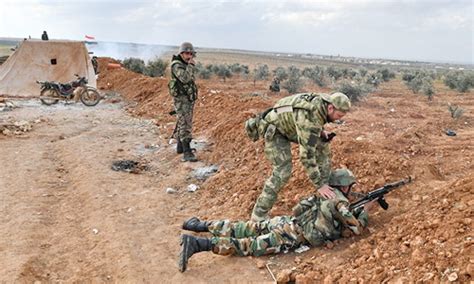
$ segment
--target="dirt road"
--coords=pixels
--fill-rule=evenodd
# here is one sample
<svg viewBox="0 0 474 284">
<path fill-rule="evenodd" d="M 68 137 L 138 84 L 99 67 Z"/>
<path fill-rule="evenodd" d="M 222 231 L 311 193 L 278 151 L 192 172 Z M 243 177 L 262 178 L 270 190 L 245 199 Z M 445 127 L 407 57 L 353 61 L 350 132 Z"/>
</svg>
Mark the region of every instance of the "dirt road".
<svg viewBox="0 0 474 284">
<path fill-rule="evenodd" d="M 37 121 L 32 130 L 20 136 L 8 137 L 0 136 L 0 154 L 2 165 L 0 172 L 0 268 L 0 282 L 32 281 L 155 282 L 212 282 L 252 280 L 262 282 L 271 280 L 266 271 L 257 269 L 253 258 L 220 257 L 209 254 L 196 255 L 191 261 L 189 270 L 183 274 L 178 272 L 176 264 L 179 247 L 180 224 L 201 206 L 194 201 L 199 192 L 186 192 L 186 186 L 196 181 L 189 175 L 193 169 L 205 166 L 201 163 L 189 165 L 181 163 L 165 137 L 160 137 L 160 128 L 150 121 L 133 118 L 127 115 L 120 104 L 100 103 L 96 108 L 88 108 L 79 104 L 71 105 L 60 104 L 50 107 L 41 106 L 36 101 L 24 101 L 19 103 L 20 107 L 10 112 L 0 113 L 0 119 Z M 121 159 L 130 159 L 145 162 L 150 169 L 138 174 L 112 171 L 112 162 Z M 164 191 L 168 186 L 178 189 L 177 193 L 169 194 Z"/>
</svg>

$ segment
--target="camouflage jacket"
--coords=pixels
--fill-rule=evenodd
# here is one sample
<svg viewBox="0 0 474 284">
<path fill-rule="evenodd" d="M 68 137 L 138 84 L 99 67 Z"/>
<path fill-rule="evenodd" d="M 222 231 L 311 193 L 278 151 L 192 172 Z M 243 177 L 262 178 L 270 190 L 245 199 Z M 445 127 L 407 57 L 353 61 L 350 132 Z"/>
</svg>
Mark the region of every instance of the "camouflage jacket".
<svg viewBox="0 0 474 284">
<path fill-rule="evenodd" d="M 179 55 L 174 55 L 172 59 L 171 66 L 171 78 L 168 84 L 170 95 L 174 97 L 181 96 L 187 96 L 193 102 L 197 97 L 197 87 L 195 83 L 195 77 L 194 75 L 195 69 L 194 65 L 186 63 Z"/>
<path fill-rule="evenodd" d="M 341 238 L 344 230 L 348 229 L 352 232 L 357 235 L 361 234 L 362 228 L 368 226 L 368 214 L 364 210 L 357 212 L 353 212 L 349 211 L 349 201 L 340 191 L 335 189 L 336 198 L 332 199 L 324 199 L 319 197 L 313 196 L 307 199 L 300 201 L 293 209 L 293 214 L 297 224 L 302 227 L 304 238 L 313 246 L 318 246 L 324 244 L 327 240 L 331 241 L 336 239 Z"/>
<path fill-rule="evenodd" d="M 328 122 L 326 104 L 322 99 L 323 94 L 316 94 L 310 93 L 308 94 L 298 94 L 286 97 L 278 101 L 271 112 L 266 115 L 264 119 L 267 122 L 276 126 L 277 130 L 291 141 L 299 144 L 299 153 L 300 159 L 305 168 L 308 175 L 313 184 L 318 188 L 327 183 L 330 175 L 330 154 L 323 151 L 327 148 L 326 142 L 321 141 L 320 135 L 323 130 L 323 126 Z"/>
</svg>

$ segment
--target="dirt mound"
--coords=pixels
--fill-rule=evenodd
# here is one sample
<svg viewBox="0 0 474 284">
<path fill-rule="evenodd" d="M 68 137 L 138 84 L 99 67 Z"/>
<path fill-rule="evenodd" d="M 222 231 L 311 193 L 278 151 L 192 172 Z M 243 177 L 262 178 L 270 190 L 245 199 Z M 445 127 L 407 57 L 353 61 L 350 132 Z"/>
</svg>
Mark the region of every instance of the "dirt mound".
<svg viewBox="0 0 474 284">
<path fill-rule="evenodd" d="M 306 280 L 324 279 L 331 269 L 331 280 L 346 283 L 355 279 L 360 282 L 379 282 L 388 279 L 406 282 L 413 279 L 421 280 L 434 283 L 454 278 L 461 282 L 467 282 L 472 278 L 473 268 L 469 258 L 472 253 L 472 245 L 473 241 L 471 236 L 472 220 L 472 189 L 474 185 L 474 179 L 469 177 L 450 184 L 446 187 L 429 188 L 429 195 L 420 196 L 416 193 L 409 199 L 392 201 L 394 209 L 384 212 L 376 212 L 374 219 L 376 223 L 370 227 L 371 233 L 358 238 L 356 242 L 345 240 L 336 241 L 341 253 L 341 261 L 336 267 L 330 268 L 333 263 L 331 251 L 327 249 L 318 250 L 309 254 L 317 257 L 308 259 L 298 266 L 298 271 L 307 278 Z M 409 186 L 411 192 L 417 189 L 413 186 Z"/>
<path fill-rule="evenodd" d="M 8 56 L 0 56 L 0 65 L 4 63 L 8 58 L 10 56 L 6 55 Z"/>
<path fill-rule="evenodd" d="M 99 58 L 99 79 L 98 88 L 105 91 L 113 90 L 121 94 L 126 99 L 130 101 L 136 102 L 135 107 L 130 111 L 136 115 L 144 116 L 150 118 L 155 118 L 161 123 L 169 122 L 175 119 L 168 114 L 169 111 L 173 110 L 173 106 L 171 98 L 168 94 L 167 84 L 167 80 L 163 78 L 154 78 L 142 75 L 128 70 L 124 68 L 108 68 L 108 63 L 117 64 L 118 61 L 108 58 Z"/>
<path fill-rule="evenodd" d="M 438 84 L 434 102 L 428 102 L 424 96 L 411 94 L 400 81 L 392 81 L 385 84 L 365 101 L 358 104 L 345 118 L 345 123 L 330 125 L 327 130 L 333 130 L 338 134 L 331 144 L 333 156 L 333 168 L 347 167 L 354 171 L 359 181 L 356 190 L 366 192 L 382 184 L 410 176 L 414 177 L 413 183 L 386 196 L 391 208 L 387 211 L 379 210 L 371 217 L 370 234 L 348 240 L 338 240 L 335 249 L 317 248 L 297 257 L 294 273 L 298 281 L 378 282 L 387 280 L 455 281 L 468 282 L 472 277 L 472 217 L 474 181 L 472 177 L 474 152 L 473 112 L 469 111 L 459 120 L 451 119 L 447 110 L 448 101 L 473 111 L 473 94 L 459 95 Z M 211 150 L 198 152 L 199 159 L 221 166 L 218 173 L 205 181 L 196 195 L 201 205 L 196 215 L 209 218 L 247 219 L 265 180 L 272 168 L 263 156 L 263 141 L 251 142 L 244 133 L 243 124 L 246 119 L 270 106 L 286 93 L 275 96 L 266 95 L 268 81 L 255 84 L 240 78 L 232 78 L 225 83 L 215 80 L 199 81 L 199 97 L 195 111 L 195 137 L 205 137 L 211 144 Z M 122 69 L 112 69 L 103 71 L 99 79 L 99 87 L 117 91 L 138 104 L 131 111 L 136 114 L 156 118 L 167 134 L 171 134 L 175 120 L 166 113 L 173 108 L 166 86 L 167 79 L 145 77 Z M 288 185 L 282 189 L 272 215 L 288 214 L 299 199 L 315 192 L 298 158 L 294 158 L 293 163 L 293 174 Z M 295 263 L 283 256 L 281 269 L 295 267 Z M 451 138 L 444 133 L 447 128 L 455 129 L 459 135 Z M 298 155 L 298 148 L 295 144 L 292 149 L 294 157 Z M 322 89 L 312 88 L 316 92 Z"/>
</svg>

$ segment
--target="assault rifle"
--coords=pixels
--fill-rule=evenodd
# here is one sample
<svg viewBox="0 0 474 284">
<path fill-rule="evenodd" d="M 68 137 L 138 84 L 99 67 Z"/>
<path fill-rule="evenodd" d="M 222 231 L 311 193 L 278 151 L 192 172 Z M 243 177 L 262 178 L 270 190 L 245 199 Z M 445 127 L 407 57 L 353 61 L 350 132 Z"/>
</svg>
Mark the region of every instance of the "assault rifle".
<svg viewBox="0 0 474 284">
<path fill-rule="evenodd" d="M 350 210 L 354 210 L 363 207 L 363 205 L 373 200 L 377 200 L 379 204 L 384 210 L 388 210 L 389 204 L 384 200 L 384 195 L 393 190 L 412 181 L 411 177 L 406 178 L 408 179 L 403 179 L 399 181 L 392 183 L 387 184 L 383 186 L 368 193 L 363 197 L 350 205 Z"/>
</svg>

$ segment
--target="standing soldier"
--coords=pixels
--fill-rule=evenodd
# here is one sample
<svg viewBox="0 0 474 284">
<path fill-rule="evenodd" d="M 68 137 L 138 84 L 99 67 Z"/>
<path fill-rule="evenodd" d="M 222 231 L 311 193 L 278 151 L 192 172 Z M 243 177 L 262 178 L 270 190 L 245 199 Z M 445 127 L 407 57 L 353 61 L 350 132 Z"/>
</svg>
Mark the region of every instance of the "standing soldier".
<svg viewBox="0 0 474 284">
<path fill-rule="evenodd" d="M 275 92 L 280 92 L 280 82 L 279 78 L 275 76 L 273 79 L 269 88 L 270 91 Z"/>
<path fill-rule="evenodd" d="M 196 53 L 192 44 L 188 42 L 185 42 L 181 44 L 178 55 L 173 55 L 171 65 L 171 78 L 168 85 L 170 94 L 174 100 L 174 105 L 177 116 L 176 126 L 174 135 L 177 140 L 177 154 L 185 153 L 184 154 L 182 161 L 196 162 L 197 160 L 190 146 L 192 135 L 193 109 L 196 98 L 197 100 L 198 91 L 195 82 L 195 63 L 194 58 Z"/>
<path fill-rule="evenodd" d="M 323 127 L 326 123 L 333 122 L 341 118 L 349 111 L 351 104 L 347 96 L 341 93 L 335 93 L 331 95 L 310 93 L 305 93 L 286 97 L 278 101 L 274 107 L 267 110 L 257 117 L 246 120 L 245 127 L 248 135 L 254 140 L 264 137 L 265 141 L 265 147 L 264 152 L 267 158 L 272 164 L 273 168 L 272 175 L 265 182 L 263 191 L 256 201 L 251 217 L 251 221 L 262 221 L 268 219 L 268 213 L 276 201 L 278 192 L 287 182 L 291 176 L 292 168 L 291 142 L 298 143 L 300 159 L 310 179 L 316 188 L 319 194 L 326 198 L 333 198 L 335 195 L 328 183 L 331 165 L 331 155 L 328 141 L 336 134 L 326 132 Z"/>
<path fill-rule="evenodd" d="M 49 37 L 46 31 L 43 31 L 43 33 L 41 37 L 41 39 L 45 41 L 49 40 Z"/>
<path fill-rule="evenodd" d="M 92 67 L 93 65 L 94 72 L 97 76 L 98 72 L 98 63 L 97 56 L 93 56 L 91 59 Z"/>
</svg>

